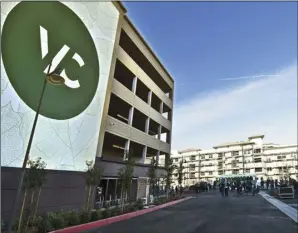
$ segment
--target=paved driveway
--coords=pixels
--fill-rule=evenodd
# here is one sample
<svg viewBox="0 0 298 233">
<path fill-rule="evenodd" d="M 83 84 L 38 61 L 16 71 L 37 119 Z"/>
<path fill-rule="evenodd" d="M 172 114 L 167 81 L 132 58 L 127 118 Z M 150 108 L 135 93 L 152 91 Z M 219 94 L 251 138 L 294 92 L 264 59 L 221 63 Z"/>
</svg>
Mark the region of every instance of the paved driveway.
<svg viewBox="0 0 298 233">
<path fill-rule="evenodd" d="M 186 201 L 179 204 L 131 219 L 125 221 L 112 224 L 95 230 L 87 231 L 89 233 L 257 233 L 261 232 L 280 233 L 296 233 L 298 229 L 297 224 L 283 214 L 260 196 L 243 196 L 237 197 L 232 194 L 228 197 L 221 197 L 218 192 L 211 192 L 198 195 L 197 198 Z"/>
</svg>

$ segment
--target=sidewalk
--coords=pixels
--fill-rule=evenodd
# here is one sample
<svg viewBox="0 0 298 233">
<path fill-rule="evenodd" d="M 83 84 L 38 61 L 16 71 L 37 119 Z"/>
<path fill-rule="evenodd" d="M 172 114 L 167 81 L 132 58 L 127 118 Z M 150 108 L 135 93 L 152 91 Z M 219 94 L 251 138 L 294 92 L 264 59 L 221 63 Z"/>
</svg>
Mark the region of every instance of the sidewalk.
<svg viewBox="0 0 298 233">
<path fill-rule="evenodd" d="M 271 196 L 263 191 L 260 191 L 259 194 L 266 200 L 277 208 L 282 212 L 292 219 L 294 221 L 297 223 L 298 223 L 298 212 L 297 208 L 293 208 L 293 207 L 289 205 L 284 202 L 277 199 Z"/>
</svg>

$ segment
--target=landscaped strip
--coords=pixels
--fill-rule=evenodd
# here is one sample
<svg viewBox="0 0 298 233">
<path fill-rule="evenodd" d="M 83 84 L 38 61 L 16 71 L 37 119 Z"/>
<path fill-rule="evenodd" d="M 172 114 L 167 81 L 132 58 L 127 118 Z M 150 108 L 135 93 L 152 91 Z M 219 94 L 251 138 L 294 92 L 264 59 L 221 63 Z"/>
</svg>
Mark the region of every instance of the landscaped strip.
<svg viewBox="0 0 298 233">
<path fill-rule="evenodd" d="M 260 191 L 259 194 L 265 199 L 281 211 L 297 223 L 298 221 L 298 211 L 294 208 L 280 201 L 273 197 L 262 191 Z"/>
<path fill-rule="evenodd" d="M 125 220 L 148 213 L 167 207 L 171 206 L 184 201 L 191 199 L 193 197 L 187 197 L 182 199 L 163 204 L 150 208 L 137 211 L 117 216 L 92 222 L 85 224 L 83 224 L 66 228 L 57 230 L 50 232 L 51 233 L 75 233 L 97 228 L 117 222 Z"/>
</svg>

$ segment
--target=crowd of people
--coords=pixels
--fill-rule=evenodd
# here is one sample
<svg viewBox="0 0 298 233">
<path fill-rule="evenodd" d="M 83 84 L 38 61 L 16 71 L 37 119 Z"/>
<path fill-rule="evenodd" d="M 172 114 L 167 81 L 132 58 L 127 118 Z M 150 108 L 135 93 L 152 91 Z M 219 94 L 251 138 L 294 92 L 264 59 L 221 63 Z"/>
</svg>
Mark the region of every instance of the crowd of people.
<svg viewBox="0 0 298 233">
<path fill-rule="evenodd" d="M 261 181 L 260 184 L 263 189 L 271 189 L 271 190 L 275 188 L 282 187 L 286 187 L 293 186 L 295 190 L 296 188 L 297 190 L 297 184 L 298 184 L 296 180 L 291 178 L 287 179 L 280 179 L 279 182 L 276 178 L 274 181 L 271 177 L 271 179 L 267 178 L 267 179 L 265 182 L 261 177 Z"/>
<path fill-rule="evenodd" d="M 228 196 L 229 192 L 230 191 L 235 192 L 233 191 L 237 191 L 237 194 L 244 194 L 248 195 L 248 193 L 252 193 L 252 195 L 254 195 L 259 192 L 258 178 L 254 177 L 240 177 L 238 178 L 224 178 L 217 180 L 217 185 L 222 196 Z"/>
<path fill-rule="evenodd" d="M 225 178 L 220 178 L 213 182 L 202 181 L 188 187 L 184 187 L 180 186 L 172 187 L 171 192 L 174 193 L 182 195 L 183 191 L 187 189 L 188 190 L 193 190 L 197 192 L 195 193 L 207 192 L 205 191 L 216 190 L 217 187 L 222 196 L 229 196 L 229 191 L 233 192 L 237 192 L 240 196 L 242 194 L 248 195 L 250 193 L 254 195 L 259 192 L 260 189 L 264 189 L 271 190 L 276 189 L 280 187 L 286 187 L 293 186 L 296 194 L 298 194 L 298 182 L 294 179 L 288 178 L 290 179 L 280 179 L 279 182 L 276 178 L 275 180 L 267 178 L 265 181 L 263 178 L 259 179 L 257 177 L 247 176 L 248 177 Z"/>
</svg>

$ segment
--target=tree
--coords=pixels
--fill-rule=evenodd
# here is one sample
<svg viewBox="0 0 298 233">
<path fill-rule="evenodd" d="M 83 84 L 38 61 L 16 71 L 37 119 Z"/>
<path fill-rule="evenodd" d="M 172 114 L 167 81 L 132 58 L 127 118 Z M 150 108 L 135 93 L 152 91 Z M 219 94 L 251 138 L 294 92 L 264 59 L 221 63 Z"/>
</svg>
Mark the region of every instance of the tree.
<svg viewBox="0 0 298 233">
<path fill-rule="evenodd" d="M 166 172 L 165 183 L 166 191 L 167 195 L 169 190 L 170 190 L 172 182 L 172 178 L 174 170 L 176 169 L 176 165 L 173 164 L 173 159 L 168 155 L 166 155 L 165 160 L 165 166 Z"/>
<path fill-rule="evenodd" d="M 38 207 L 39 199 L 41 191 L 41 187 L 45 180 L 46 170 L 45 172 L 46 164 L 46 163 L 41 160 L 41 157 L 40 157 L 35 160 L 30 160 L 28 161 L 29 169 L 26 171 L 23 184 L 24 194 L 20 215 L 17 232 L 21 232 L 22 228 L 22 220 L 24 219 L 23 215 L 28 191 L 31 190 L 31 197 L 27 216 L 24 217 L 27 218 L 26 225 L 25 227 L 27 228 L 29 223 L 30 218 L 30 214 L 32 213 L 33 206 L 35 193 L 35 189 L 38 187 L 39 188 L 38 199 L 36 203 L 36 205 L 34 209 L 34 217 L 35 215 Z"/>
<path fill-rule="evenodd" d="M 154 157 L 152 157 L 151 162 L 151 163 L 148 170 L 147 175 L 149 179 L 149 186 L 151 187 L 152 191 L 152 195 L 154 195 L 155 194 L 154 189 L 157 182 L 156 172 L 157 164 L 157 163 Z"/>
<path fill-rule="evenodd" d="M 133 153 L 126 150 L 124 153 L 125 157 L 125 165 L 123 168 L 119 169 L 118 174 L 121 187 L 121 198 L 120 196 L 121 204 L 121 208 L 123 212 L 124 202 L 124 201 L 127 197 L 130 189 L 133 176 L 135 162 L 133 158 Z"/>
<path fill-rule="evenodd" d="M 181 187 L 182 184 L 183 178 L 183 172 L 184 166 L 183 165 L 183 161 L 181 160 L 178 167 L 178 183 Z"/>
<path fill-rule="evenodd" d="M 99 185 L 101 179 L 103 174 L 103 169 L 96 167 L 96 165 L 92 162 L 94 161 L 86 161 L 87 168 L 86 181 L 86 186 L 85 190 L 87 190 L 88 188 L 87 199 L 85 205 L 85 209 L 88 210 L 90 209 L 90 201 L 91 193 L 95 195 L 95 191 L 98 184 Z"/>
</svg>

